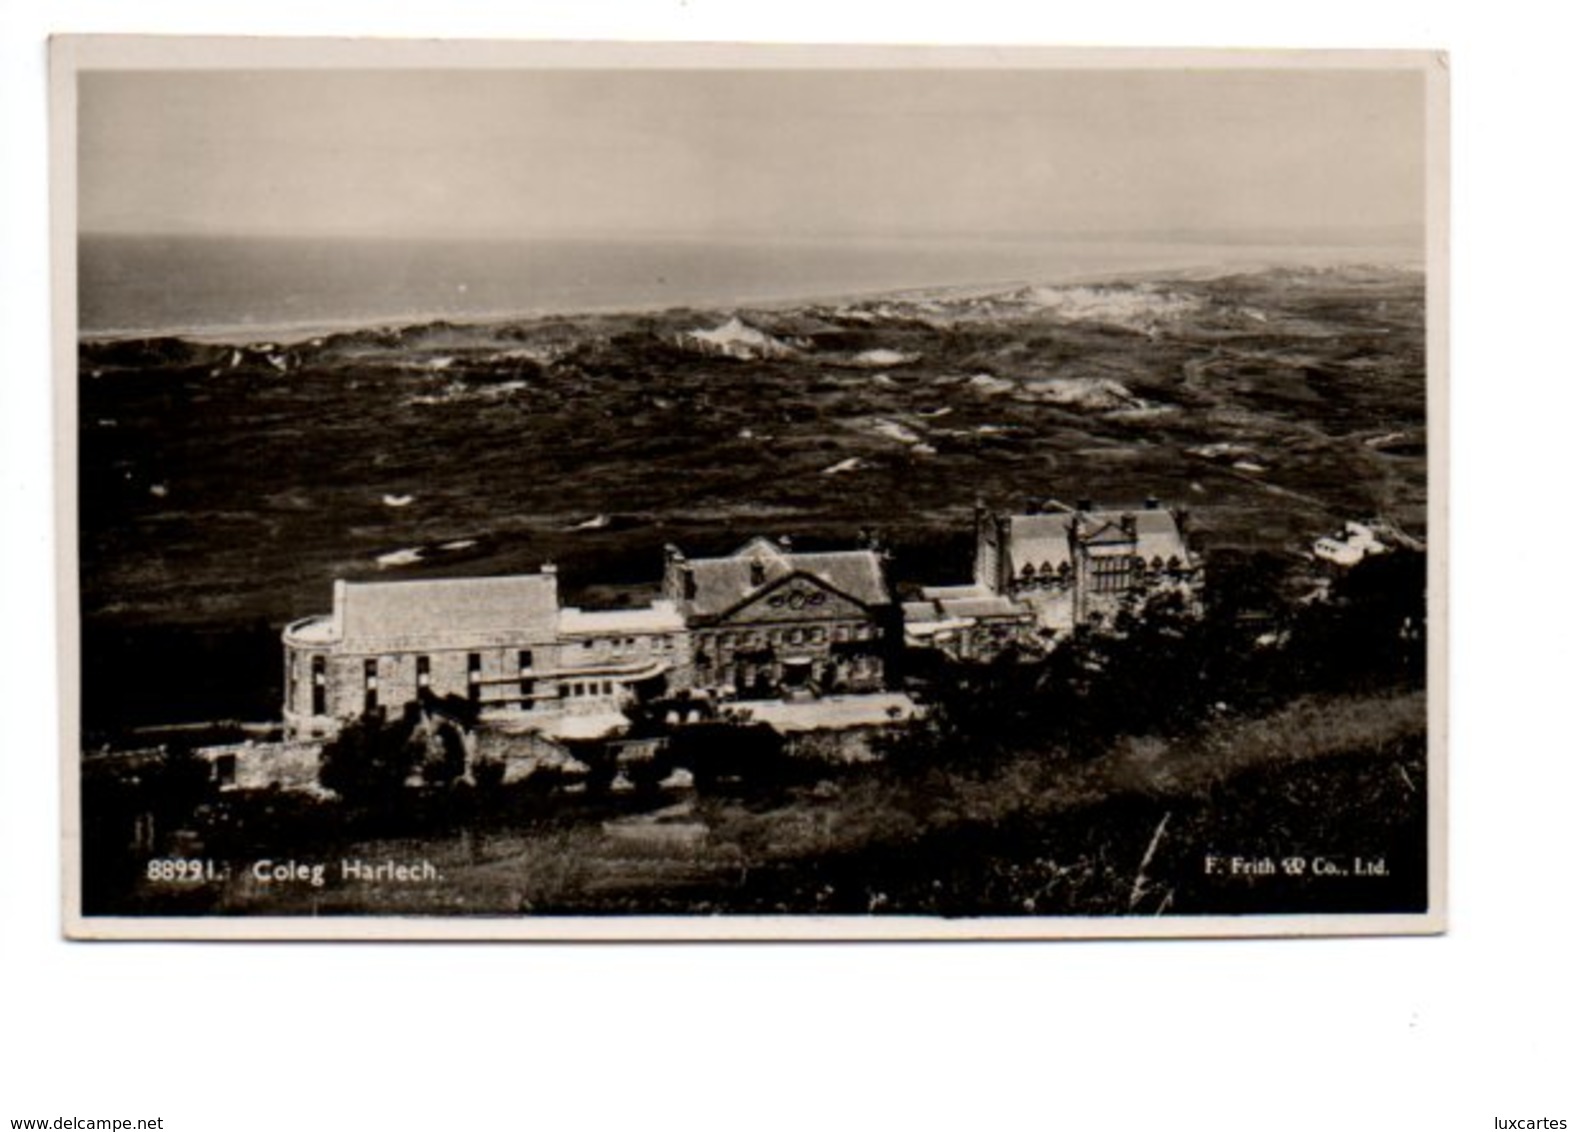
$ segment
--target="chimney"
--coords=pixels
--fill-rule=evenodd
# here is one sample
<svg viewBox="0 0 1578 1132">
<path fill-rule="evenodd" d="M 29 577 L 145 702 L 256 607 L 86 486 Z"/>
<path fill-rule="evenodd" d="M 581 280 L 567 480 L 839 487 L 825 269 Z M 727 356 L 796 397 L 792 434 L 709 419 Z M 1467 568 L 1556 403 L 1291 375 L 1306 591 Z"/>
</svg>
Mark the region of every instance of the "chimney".
<svg viewBox="0 0 1578 1132">
<path fill-rule="evenodd" d="M 1137 521 L 1135 515 L 1131 512 L 1125 512 L 1120 517 L 1120 527 L 1126 534 L 1132 538 L 1137 534 Z"/>
<path fill-rule="evenodd" d="M 670 563 L 680 563 L 685 561 L 685 556 L 678 546 L 672 543 L 667 543 L 664 547 L 664 552 L 665 562 Z"/>
<path fill-rule="evenodd" d="M 553 562 L 549 561 L 542 564 L 540 568 L 540 574 L 547 576 L 556 576 L 557 572 L 557 565 Z"/>
<path fill-rule="evenodd" d="M 1088 498 L 1082 498 L 1077 500 L 1076 507 L 1077 512 L 1088 513 L 1093 510 L 1093 501 Z"/>
<path fill-rule="evenodd" d="M 792 538 L 789 534 L 779 535 L 777 542 L 780 548 L 787 553 L 792 551 Z"/>
<path fill-rule="evenodd" d="M 1151 511 L 1158 510 L 1160 505 L 1159 499 L 1153 494 L 1149 494 L 1145 497 L 1144 504 L 1144 509 Z"/>
</svg>

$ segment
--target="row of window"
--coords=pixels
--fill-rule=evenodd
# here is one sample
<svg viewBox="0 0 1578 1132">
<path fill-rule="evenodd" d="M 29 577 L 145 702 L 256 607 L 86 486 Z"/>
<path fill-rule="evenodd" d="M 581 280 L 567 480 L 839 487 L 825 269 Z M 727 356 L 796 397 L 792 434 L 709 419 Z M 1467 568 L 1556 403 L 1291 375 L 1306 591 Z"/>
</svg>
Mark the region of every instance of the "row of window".
<svg viewBox="0 0 1578 1132">
<path fill-rule="evenodd" d="M 1120 592 L 1145 580 L 1148 573 L 1153 576 L 1164 570 L 1177 574 L 1183 569 L 1180 560 L 1174 556 L 1164 565 L 1159 557 L 1147 564 L 1141 557 L 1111 556 L 1091 559 L 1092 588 L 1099 593 Z M 1065 588 L 1072 583 L 1072 571 L 1065 561 L 1054 571 L 1046 563 L 1039 572 L 1027 563 L 1014 583 L 1015 590 Z"/>
<path fill-rule="evenodd" d="M 617 651 L 626 651 L 636 648 L 643 640 L 649 641 L 654 651 L 662 652 L 670 650 L 674 644 L 673 638 L 665 635 L 647 637 L 626 636 L 622 637 L 593 637 L 582 640 L 582 649 L 587 650 L 604 647 Z"/>
<path fill-rule="evenodd" d="M 311 657 L 311 713 L 317 717 L 328 714 L 327 656 L 318 654 Z M 558 693 L 563 697 L 613 696 L 615 688 L 613 680 L 562 681 Z M 379 658 L 364 658 L 363 663 L 363 707 L 365 712 L 375 712 L 379 706 Z M 519 650 L 517 658 L 521 675 L 519 686 L 520 708 L 528 710 L 535 705 L 536 681 L 527 674 L 532 671 L 533 655 L 531 650 Z M 481 700 L 482 680 L 482 653 L 467 653 L 468 696 L 475 702 Z M 415 657 L 416 684 L 419 689 L 431 688 L 431 658 L 425 654 Z M 291 695 L 294 699 L 299 660 L 292 654 L 290 667 Z"/>
<path fill-rule="evenodd" d="M 820 626 L 749 632 L 724 632 L 704 639 L 705 643 L 727 647 L 763 647 L 780 644 L 819 644 L 834 641 L 869 640 L 876 636 L 875 628 L 868 625 L 838 625 L 831 628 Z M 326 656 L 318 654 L 311 658 L 314 699 L 313 714 L 325 714 L 323 701 L 326 694 Z M 585 649 L 606 646 L 618 650 L 634 647 L 641 639 L 634 637 L 590 638 L 582 642 Z M 474 693 L 483 678 L 483 655 L 472 651 L 466 658 L 467 683 Z M 432 678 L 431 656 L 418 654 L 415 659 L 415 679 L 418 689 L 431 688 Z M 369 702 L 376 702 L 378 661 L 375 657 L 364 660 L 364 691 L 369 694 Z M 520 649 L 517 654 L 518 669 L 523 679 L 522 690 L 524 695 L 529 681 L 524 679 L 533 668 L 534 655 L 531 649 Z M 666 651 L 674 646 L 673 638 L 666 636 L 649 637 L 657 651 Z M 290 676 L 293 693 L 297 674 L 297 657 L 292 653 Z"/>
<path fill-rule="evenodd" d="M 1155 556 L 1147 563 L 1143 556 L 1110 555 L 1106 556 L 1093 556 L 1089 559 L 1097 572 L 1109 569 L 1133 570 L 1157 572 L 1164 570 L 1176 573 L 1184 568 L 1179 556 L 1171 556 L 1164 562 L 1160 556 Z M 1038 569 L 1028 561 L 1020 570 L 1020 577 L 1027 580 L 1038 576 L 1044 578 L 1054 576 L 1068 578 L 1072 571 L 1070 563 L 1064 560 L 1054 569 L 1049 562 L 1043 562 Z"/>
<path fill-rule="evenodd" d="M 615 691 L 615 683 L 610 680 L 590 680 L 586 681 L 568 681 L 561 683 L 561 695 L 566 698 L 607 697 L 613 696 Z"/>
<path fill-rule="evenodd" d="M 1127 557 L 1113 557 L 1102 559 L 1095 559 L 1092 565 L 1094 589 L 1098 593 L 1111 593 L 1124 591 L 1136 578 L 1138 573 L 1135 567 Z"/>
<path fill-rule="evenodd" d="M 724 631 L 712 634 L 704 634 L 699 641 L 703 646 L 725 648 L 761 648 L 773 645 L 823 644 L 829 641 L 842 642 L 874 639 L 878 633 L 874 626 L 841 624 L 831 627 L 815 626 L 753 631 Z"/>
</svg>

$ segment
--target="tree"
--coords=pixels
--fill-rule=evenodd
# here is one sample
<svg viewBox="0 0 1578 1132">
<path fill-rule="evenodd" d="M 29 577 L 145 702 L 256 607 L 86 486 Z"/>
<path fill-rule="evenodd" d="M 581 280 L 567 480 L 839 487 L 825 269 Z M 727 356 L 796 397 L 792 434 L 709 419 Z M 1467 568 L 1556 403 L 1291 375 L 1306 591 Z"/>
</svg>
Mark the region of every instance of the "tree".
<svg viewBox="0 0 1578 1132">
<path fill-rule="evenodd" d="M 319 764 L 319 783 L 353 805 L 379 807 L 394 803 L 412 772 L 425 754 L 425 745 L 414 740 L 415 712 L 408 712 L 390 722 L 380 710 L 350 722 L 321 750 Z"/>
</svg>

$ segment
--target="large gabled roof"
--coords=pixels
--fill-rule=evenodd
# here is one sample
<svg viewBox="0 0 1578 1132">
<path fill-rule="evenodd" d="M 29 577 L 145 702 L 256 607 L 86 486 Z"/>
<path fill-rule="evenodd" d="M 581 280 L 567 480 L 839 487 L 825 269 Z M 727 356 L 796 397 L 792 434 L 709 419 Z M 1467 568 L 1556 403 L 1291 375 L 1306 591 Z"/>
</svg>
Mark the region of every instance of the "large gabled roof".
<svg viewBox="0 0 1578 1132">
<path fill-rule="evenodd" d="M 546 642 L 555 637 L 559 611 L 556 575 L 547 573 L 511 576 L 413 580 L 389 582 L 342 582 L 336 586 L 334 620 L 343 648 L 361 650 L 463 647 L 471 645 Z"/>
<path fill-rule="evenodd" d="M 694 581 L 694 595 L 682 603 L 691 616 L 710 617 L 721 615 L 795 574 L 802 575 L 870 608 L 892 603 L 880 553 L 870 550 L 795 553 L 766 539 L 753 539 L 729 556 L 686 560 Z"/>
<path fill-rule="evenodd" d="M 1080 512 L 1064 511 L 1009 516 L 1007 553 L 1010 567 L 1017 575 L 1027 566 L 1038 572 L 1047 567 L 1054 571 L 1070 560 L 1069 530 L 1076 518 L 1081 523 L 1081 535 L 1088 545 L 1099 546 L 1105 543 L 1127 545 L 1132 539 L 1123 529 L 1124 518 L 1132 519 L 1134 525 L 1133 552 L 1148 561 L 1159 557 L 1165 562 L 1175 556 L 1186 563 L 1189 559 L 1187 547 L 1173 512 L 1157 508 L 1143 508 L 1132 510 L 1092 510 Z"/>
</svg>

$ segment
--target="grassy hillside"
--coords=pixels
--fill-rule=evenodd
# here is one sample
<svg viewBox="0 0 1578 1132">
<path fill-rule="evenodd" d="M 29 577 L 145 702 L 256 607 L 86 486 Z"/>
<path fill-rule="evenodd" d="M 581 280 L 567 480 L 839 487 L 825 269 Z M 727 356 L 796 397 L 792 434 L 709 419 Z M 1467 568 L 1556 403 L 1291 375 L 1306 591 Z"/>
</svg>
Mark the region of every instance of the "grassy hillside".
<svg viewBox="0 0 1578 1132">
<path fill-rule="evenodd" d="M 556 560 L 571 600 L 626 601 L 658 576 L 663 542 L 700 552 L 726 550 L 754 534 L 796 533 L 806 543 L 846 540 L 877 526 L 897 552 L 896 573 L 913 581 L 957 579 L 968 567 L 970 508 L 978 495 L 1007 506 L 1034 495 L 1133 501 L 1151 493 L 1191 508 L 1200 546 L 1286 554 L 1348 518 L 1380 513 L 1422 534 L 1425 504 L 1423 282 L 1418 273 L 1327 269 L 975 293 L 955 292 L 759 310 L 692 311 L 361 331 L 292 343 L 210 344 L 161 339 L 81 344 L 80 488 L 85 720 L 96 734 L 131 724 L 220 716 L 270 717 L 279 701 L 276 631 L 286 620 L 327 609 L 333 579 L 522 571 Z M 377 558 L 402 549 L 420 553 L 415 564 L 381 568 Z"/>
</svg>

